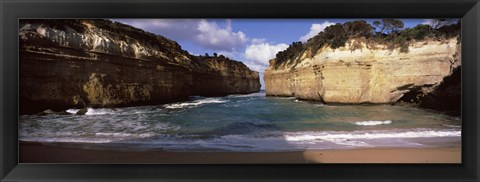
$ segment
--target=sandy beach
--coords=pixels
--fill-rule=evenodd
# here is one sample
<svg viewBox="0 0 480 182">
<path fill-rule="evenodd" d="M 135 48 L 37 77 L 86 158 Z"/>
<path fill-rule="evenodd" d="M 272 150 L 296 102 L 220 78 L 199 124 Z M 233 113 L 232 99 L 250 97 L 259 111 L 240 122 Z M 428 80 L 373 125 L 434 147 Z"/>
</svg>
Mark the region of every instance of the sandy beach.
<svg viewBox="0 0 480 182">
<path fill-rule="evenodd" d="M 31 142 L 20 142 L 19 151 L 19 162 L 22 163 L 144 163 L 167 164 L 223 164 L 227 163 L 234 164 L 265 164 L 282 163 L 286 164 L 303 163 L 461 163 L 461 147 L 429 148 L 374 148 L 339 150 L 313 150 L 290 152 L 175 152 L 155 150 L 145 151 L 105 150 L 68 147 Z"/>
</svg>

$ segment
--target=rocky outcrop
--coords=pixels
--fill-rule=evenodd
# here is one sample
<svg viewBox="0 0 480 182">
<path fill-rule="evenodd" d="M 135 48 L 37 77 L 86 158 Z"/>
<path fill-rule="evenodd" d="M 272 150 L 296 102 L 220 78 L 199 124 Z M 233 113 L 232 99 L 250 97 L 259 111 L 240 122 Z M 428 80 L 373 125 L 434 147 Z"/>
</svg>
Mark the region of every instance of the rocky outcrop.
<svg viewBox="0 0 480 182">
<path fill-rule="evenodd" d="M 459 37 L 444 39 L 427 39 L 423 41 L 416 41 L 409 44 L 408 52 L 402 51 L 398 48 L 392 49 L 383 44 L 367 44 L 364 39 L 349 39 L 343 47 L 333 49 L 327 45 L 323 46 L 313 55 L 302 54 L 294 59 L 301 60 L 294 64 L 275 64 L 276 59 L 270 60 L 270 67 L 265 70 L 265 87 L 267 96 L 293 96 L 300 99 L 317 100 L 327 103 L 344 103 L 348 104 L 371 103 L 394 103 L 398 101 L 408 93 L 421 93 L 427 95 L 434 92 L 441 85 L 444 78 L 450 76 L 456 68 L 461 66 Z"/>
<path fill-rule="evenodd" d="M 152 34 L 136 28 L 107 20 L 21 20 L 19 33 L 20 47 L 20 94 L 20 113 L 32 113 L 48 109 L 59 110 L 76 107 L 117 107 L 139 105 L 156 104 L 188 99 L 189 95 L 207 95 L 238 94 L 258 92 L 260 87 L 258 72 L 251 71 L 242 63 L 219 57 L 196 57 L 183 50 L 177 43 L 164 37 Z"/>
<path fill-rule="evenodd" d="M 461 65 L 453 70 L 452 74 L 444 78 L 440 84 L 436 87 L 430 91 L 426 92 L 420 89 L 413 89 L 407 93 L 399 100 L 398 104 L 412 104 L 421 107 L 431 109 L 438 110 L 450 115 L 459 116 L 461 115 Z"/>
<path fill-rule="evenodd" d="M 197 71 L 193 72 L 193 88 L 192 93 L 193 95 L 212 96 L 222 96 L 234 93 L 249 93 L 253 91 L 258 92 L 260 88 L 259 79 L 259 73 L 252 71 L 248 72 L 244 71 L 249 69 L 247 66 L 240 62 L 230 60 L 222 56 L 218 57 L 206 57 L 200 56 L 196 58 L 202 63 L 198 65 Z"/>
</svg>

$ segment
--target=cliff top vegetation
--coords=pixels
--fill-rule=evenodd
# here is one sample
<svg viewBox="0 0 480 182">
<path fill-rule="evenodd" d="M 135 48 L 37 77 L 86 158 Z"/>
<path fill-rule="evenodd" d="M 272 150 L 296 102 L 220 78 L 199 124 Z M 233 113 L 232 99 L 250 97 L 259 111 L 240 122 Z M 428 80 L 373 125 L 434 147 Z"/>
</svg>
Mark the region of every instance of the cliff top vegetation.
<svg viewBox="0 0 480 182">
<path fill-rule="evenodd" d="M 299 63 L 301 56 L 306 53 L 307 57 L 311 58 L 323 47 L 328 46 L 333 49 L 344 47 L 349 39 L 360 38 L 364 39 L 367 44 L 384 44 L 391 50 L 399 48 L 400 52 L 407 53 L 410 42 L 428 39 L 433 39 L 440 40 L 457 36 L 459 38 L 461 26 L 459 19 L 436 19 L 431 22 L 431 25 L 424 24 L 420 24 L 414 27 L 408 28 L 404 28 L 404 24 L 401 20 L 393 19 L 383 19 L 380 21 L 374 21 L 372 25 L 363 20 L 357 20 L 343 23 L 343 24 L 338 23 L 327 27 L 321 32 L 304 43 L 300 42 L 293 42 L 286 50 L 278 52 L 274 60 L 270 62 L 276 70 L 282 65 L 295 65 Z"/>
<path fill-rule="evenodd" d="M 203 67 L 207 66 L 211 69 L 216 66 L 214 65 L 222 64 L 226 65 L 228 67 L 235 67 L 245 69 L 249 69 L 244 63 L 239 61 L 233 60 L 223 55 L 218 55 L 217 53 L 213 53 L 213 55 L 209 55 L 207 52 L 205 55 L 194 56 L 193 58 L 194 62 L 193 63 L 198 67 Z M 252 71 L 255 72 L 257 71 Z"/>
</svg>

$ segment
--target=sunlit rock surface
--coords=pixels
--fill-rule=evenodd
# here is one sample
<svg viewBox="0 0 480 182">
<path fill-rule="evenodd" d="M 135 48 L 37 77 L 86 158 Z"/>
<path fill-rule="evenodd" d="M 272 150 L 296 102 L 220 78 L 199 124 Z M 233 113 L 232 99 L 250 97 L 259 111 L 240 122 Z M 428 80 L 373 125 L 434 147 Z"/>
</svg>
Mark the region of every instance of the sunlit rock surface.
<svg viewBox="0 0 480 182">
<path fill-rule="evenodd" d="M 300 99 L 317 100 L 327 103 L 344 103 L 348 104 L 369 103 L 395 103 L 408 93 L 415 92 L 415 96 L 424 96 L 432 93 L 441 84 L 443 79 L 451 75 L 456 69 L 461 67 L 460 50 L 460 44 L 457 37 L 446 39 L 429 40 L 413 42 L 408 48 L 409 52 L 402 52 L 398 49 L 388 49 L 386 45 L 378 44 L 373 46 L 367 45 L 356 39 L 350 39 L 343 48 L 332 49 L 328 46 L 323 46 L 311 59 L 306 55 L 301 55 L 300 62 L 296 64 L 284 64 L 276 68 L 274 64 L 276 59 L 270 60 L 270 67 L 265 70 L 265 87 L 267 96 L 293 96 Z M 417 97 L 416 101 L 421 100 Z"/>
<path fill-rule="evenodd" d="M 29 113 L 52 109 L 56 110 L 77 107 L 115 107 L 164 103 L 186 99 L 192 95 L 218 95 L 250 93 L 259 91 L 260 85 L 258 72 L 252 71 L 242 63 L 222 57 L 208 57 L 194 56 L 183 50 L 177 43 L 162 36 L 156 35 L 125 25 L 105 20 L 21 20 L 19 35 L 20 50 L 19 71 L 20 71 L 20 113 Z"/>
</svg>

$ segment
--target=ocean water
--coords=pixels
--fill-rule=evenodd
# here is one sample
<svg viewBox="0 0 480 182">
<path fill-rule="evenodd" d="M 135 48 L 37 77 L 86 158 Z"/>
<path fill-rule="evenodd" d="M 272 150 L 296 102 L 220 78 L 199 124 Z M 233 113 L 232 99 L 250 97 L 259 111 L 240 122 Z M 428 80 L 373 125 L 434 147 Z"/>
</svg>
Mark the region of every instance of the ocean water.
<svg viewBox="0 0 480 182">
<path fill-rule="evenodd" d="M 44 116 L 22 115 L 19 119 L 19 139 L 25 141 L 45 142 L 51 144 L 78 144 L 86 148 L 133 150 L 201 151 L 297 151 L 309 149 L 340 149 L 382 147 L 434 147 L 459 146 L 461 142 L 461 119 L 433 111 L 410 107 L 386 105 L 325 105 L 318 102 L 301 101 L 294 98 L 282 97 L 266 97 L 264 92 L 245 95 L 231 95 L 223 97 L 191 97 L 189 101 L 152 106 L 117 108 L 89 108 L 86 115 L 74 115 L 76 109 L 66 110 L 72 115 L 48 115 Z"/>
</svg>

